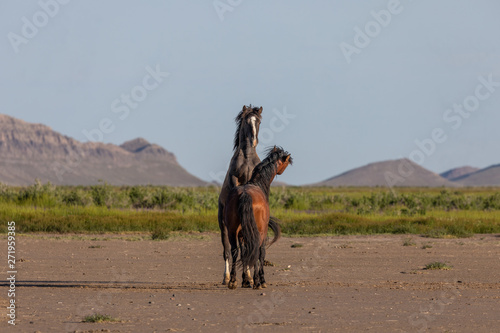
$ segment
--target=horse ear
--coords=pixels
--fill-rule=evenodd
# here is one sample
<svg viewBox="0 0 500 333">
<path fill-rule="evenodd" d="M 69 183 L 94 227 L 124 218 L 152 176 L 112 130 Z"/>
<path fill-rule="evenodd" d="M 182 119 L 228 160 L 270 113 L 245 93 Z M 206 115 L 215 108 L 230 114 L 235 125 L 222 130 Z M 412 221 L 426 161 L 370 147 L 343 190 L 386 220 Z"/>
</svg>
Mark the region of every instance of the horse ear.
<svg viewBox="0 0 500 333">
<path fill-rule="evenodd" d="M 258 111 L 258 114 L 261 115 L 263 110 L 263 107 L 261 106 Z"/>
<path fill-rule="evenodd" d="M 242 109 L 243 112 L 246 112 L 247 111 L 247 107 L 245 104 Z"/>
<path fill-rule="evenodd" d="M 274 146 L 273 150 L 272 151 L 272 152 L 276 152 L 277 150 L 277 146 Z"/>
<path fill-rule="evenodd" d="M 285 161 L 286 164 L 289 160 L 291 156 L 292 155 L 287 155 Z"/>
</svg>

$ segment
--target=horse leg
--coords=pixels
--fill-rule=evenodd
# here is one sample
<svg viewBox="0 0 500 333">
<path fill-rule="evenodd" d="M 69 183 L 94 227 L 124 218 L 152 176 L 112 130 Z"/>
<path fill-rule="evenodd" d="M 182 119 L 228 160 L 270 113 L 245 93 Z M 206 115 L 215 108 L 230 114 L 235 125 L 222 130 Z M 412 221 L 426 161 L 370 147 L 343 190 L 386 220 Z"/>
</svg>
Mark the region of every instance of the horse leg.
<svg viewBox="0 0 500 333">
<path fill-rule="evenodd" d="M 260 255 L 259 259 L 260 263 L 259 276 L 262 289 L 263 288 L 267 288 L 267 285 L 265 281 L 264 274 L 264 265 L 266 253 L 266 247 L 264 243 L 260 248 Z"/>
<path fill-rule="evenodd" d="M 242 278 L 243 279 L 242 284 L 242 288 L 251 288 L 253 280 L 251 274 L 250 269 L 247 265 L 246 268 L 243 269 Z"/>
<path fill-rule="evenodd" d="M 261 266 L 263 265 L 259 263 L 259 260 L 257 260 L 254 267 L 254 277 L 253 275 L 254 282 L 253 289 L 261 289 L 261 283 L 259 273 L 259 266 Z"/>
<path fill-rule="evenodd" d="M 222 284 L 225 285 L 229 282 L 230 276 L 229 268 L 230 246 L 229 239 L 227 233 L 227 228 L 224 222 L 224 218 L 223 214 L 224 208 L 221 202 L 219 202 L 219 206 L 218 217 L 219 225 L 221 232 L 221 239 L 223 247 L 223 256 L 225 263 L 225 269 L 223 277 L 223 281 Z"/>
<path fill-rule="evenodd" d="M 236 265 L 238 258 L 239 251 L 237 242 L 236 237 L 235 235 L 230 235 L 229 238 L 228 236 L 231 247 L 232 263 L 232 267 L 230 275 L 230 279 L 228 284 L 228 288 L 231 289 L 235 289 L 237 286 L 236 269 Z"/>
<path fill-rule="evenodd" d="M 230 278 L 230 266 L 229 261 L 230 255 L 232 251 L 232 246 L 230 245 L 229 238 L 227 234 L 227 229 L 225 225 L 224 225 L 222 230 L 221 233 L 221 240 L 223 244 L 223 256 L 225 263 L 225 267 L 222 284 L 225 285 L 229 282 Z"/>
<path fill-rule="evenodd" d="M 247 265 L 246 267 L 242 267 L 243 272 L 242 273 L 242 288 L 251 288 L 252 286 L 253 281 L 250 270 L 250 267 Z M 239 240 L 240 248 L 242 243 L 243 245 L 243 238 L 240 238 Z"/>
</svg>

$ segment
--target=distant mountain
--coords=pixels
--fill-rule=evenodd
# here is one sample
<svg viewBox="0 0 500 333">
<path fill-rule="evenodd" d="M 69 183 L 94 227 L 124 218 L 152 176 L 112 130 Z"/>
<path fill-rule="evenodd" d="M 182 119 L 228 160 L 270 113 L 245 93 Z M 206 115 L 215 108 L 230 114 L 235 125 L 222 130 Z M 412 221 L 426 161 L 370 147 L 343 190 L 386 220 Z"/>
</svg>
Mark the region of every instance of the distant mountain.
<svg viewBox="0 0 500 333">
<path fill-rule="evenodd" d="M 454 168 L 440 174 L 440 176 L 447 179 L 451 181 L 453 181 L 458 178 L 466 176 L 479 170 L 481 169 L 469 166 L 466 166 L 462 167 Z"/>
<path fill-rule="evenodd" d="M 95 142 L 83 143 L 54 131 L 50 127 L 40 124 L 33 124 L 5 115 L 0 115 L 0 182 L 11 185 L 23 185 L 32 184 L 36 177 L 43 182 L 49 181 L 54 184 L 69 185 L 83 185 L 96 184 L 100 179 L 114 185 L 137 185 L 142 184 L 184 186 L 203 186 L 207 183 L 192 175 L 179 165 L 174 155 L 156 144 L 152 144 L 141 138 L 126 142 L 120 146 Z"/>
<path fill-rule="evenodd" d="M 454 182 L 458 183 L 464 186 L 500 186 L 500 163 L 477 171 L 472 173 L 467 174 L 461 177 L 455 178 Z"/>
<path fill-rule="evenodd" d="M 413 162 L 407 159 L 399 159 L 373 163 L 346 172 L 311 186 L 328 186 L 337 187 L 341 186 L 366 187 L 373 187 L 377 186 L 388 187 L 396 186 L 399 187 L 403 186 L 407 187 L 411 186 L 424 187 L 456 187 L 458 184 L 451 182 L 437 174 L 428 170 Z"/>
<path fill-rule="evenodd" d="M 273 180 L 273 182 L 271 184 L 272 187 L 286 187 L 289 185 L 286 183 L 281 181 L 275 180 Z"/>
</svg>

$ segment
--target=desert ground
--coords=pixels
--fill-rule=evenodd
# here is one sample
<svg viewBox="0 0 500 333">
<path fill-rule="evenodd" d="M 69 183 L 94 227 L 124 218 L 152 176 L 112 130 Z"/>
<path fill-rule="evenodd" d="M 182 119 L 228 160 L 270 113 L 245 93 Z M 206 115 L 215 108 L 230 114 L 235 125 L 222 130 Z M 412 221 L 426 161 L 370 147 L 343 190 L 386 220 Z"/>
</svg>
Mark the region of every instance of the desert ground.
<svg viewBox="0 0 500 333">
<path fill-rule="evenodd" d="M 2 332 L 258 332 L 264 331 L 297 332 L 495 332 L 500 325 L 500 235 L 482 235 L 461 239 L 435 239 L 404 235 L 352 236 L 327 237 L 283 238 L 268 249 L 266 272 L 268 288 L 260 290 L 238 288 L 232 291 L 221 284 L 223 271 L 222 247 L 218 235 L 208 233 L 176 237 L 161 241 L 148 241 L 148 235 L 133 234 L 119 235 L 18 235 L 16 251 L 17 264 L 16 287 L 16 326 L 6 323 L 8 283 L 1 282 L 0 301 L 5 312 L 0 328 Z M 83 322 L 85 317 L 93 314 L 108 314 L 114 321 L 97 323 Z M 446 270 L 426 270 L 425 265 L 437 261 L 452 267 Z M 3 235 L 2 248 L 7 249 L 6 239 Z"/>
</svg>

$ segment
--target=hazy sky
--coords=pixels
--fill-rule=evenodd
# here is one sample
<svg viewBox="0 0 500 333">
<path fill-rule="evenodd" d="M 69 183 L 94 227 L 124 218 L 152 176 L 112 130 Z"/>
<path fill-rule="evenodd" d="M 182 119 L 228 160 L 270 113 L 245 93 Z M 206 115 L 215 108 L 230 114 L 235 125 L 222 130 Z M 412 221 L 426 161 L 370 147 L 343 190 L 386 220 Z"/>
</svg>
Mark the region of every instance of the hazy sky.
<svg viewBox="0 0 500 333">
<path fill-rule="evenodd" d="M 320 181 L 355 167 L 382 160 L 409 157 L 432 171 L 441 172 L 453 167 L 468 165 L 483 167 L 500 162 L 498 151 L 500 115 L 500 2 L 495 0 L 286 1 L 212 0 L 197 1 L 65 0 L 17 1 L 0 1 L 0 112 L 31 122 L 44 123 L 60 133 L 82 141 L 96 139 L 117 144 L 140 136 L 171 151 L 188 171 L 205 180 L 223 177 L 232 154 L 232 141 L 235 129 L 233 118 L 245 103 L 264 107 L 259 150 L 277 143 L 292 153 L 295 163 L 279 180 L 298 185 Z"/>
</svg>

